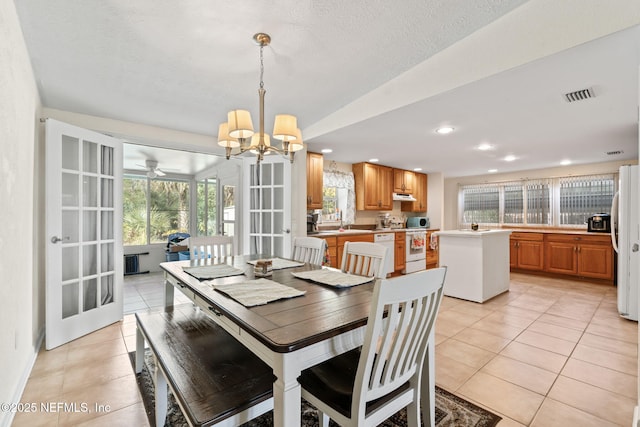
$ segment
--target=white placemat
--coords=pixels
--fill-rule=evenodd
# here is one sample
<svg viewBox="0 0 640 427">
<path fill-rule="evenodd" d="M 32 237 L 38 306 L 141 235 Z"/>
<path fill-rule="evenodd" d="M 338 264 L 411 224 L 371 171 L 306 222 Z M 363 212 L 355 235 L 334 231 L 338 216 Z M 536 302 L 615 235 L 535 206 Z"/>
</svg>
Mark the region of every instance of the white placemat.
<svg viewBox="0 0 640 427">
<path fill-rule="evenodd" d="M 374 280 L 374 277 L 370 277 L 357 275 L 346 273 L 336 269 L 330 268 L 323 268 L 314 270 L 296 272 L 292 272 L 293 276 L 303 279 L 311 280 L 315 282 L 337 287 L 349 287 L 363 284 Z"/>
<path fill-rule="evenodd" d="M 296 297 L 304 295 L 307 291 L 301 291 L 278 283 L 267 279 L 262 278 L 238 283 L 213 285 L 214 289 L 227 295 L 247 307 L 262 305 L 281 299 Z"/>
<path fill-rule="evenodd" d="M 225 277 L 244 274 L 243 270 L 234 267 L 227 264 L 216 264 L 214 265 L 187 267 L 183 267 L 183 271 L 200 280 L 208 280 Z"/>
<path fill-rule="evenodd" d="M 303 262 L 295 261 L 286 259 L 278 258 L 266 258 L 272 260 L 272 270 L 276 270 L 289 268 L 296 267 L 304 266 L 306 264 Z M 256 265 L 257 259 L 252 261 L 248 261 L 249 264 Z"/>
</svg>

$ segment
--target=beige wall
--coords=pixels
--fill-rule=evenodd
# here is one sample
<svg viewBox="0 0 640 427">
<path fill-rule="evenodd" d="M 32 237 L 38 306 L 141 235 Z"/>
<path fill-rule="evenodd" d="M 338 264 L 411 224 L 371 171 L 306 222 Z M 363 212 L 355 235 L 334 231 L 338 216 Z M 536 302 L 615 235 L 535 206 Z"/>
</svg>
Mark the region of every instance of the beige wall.
<svg viewBox="0 0 640 427">
<path fill-rule="evenodd" d="M 34 156 L 39 140 L 37 132 L 40 103 L 33 73 L 13 2 L 3 0 L 0 4 L 0 89 L 0 181 L 0 222 L 3 226 L 0 237 L 0 323 L 0 402 L 17 402 L 35 358 L 35 350 L 44 322 L 40 301 L 44 300 L 42 278 L 40 273 L 43 262 L 41 237 L 39 233 L 43 219 L 34 215 L 40 202 L 39 190 L 40 182 L 34 180 L 35 170 L 42 166 L 41 156 Z M 12 414 L 3 410 L 0 414 L 0 426 L 8 425 Z"/>
<path fill-rule="evenodd" d="M 443 229 L 454 229 L 458 228 L 457 212 L 458 210 L 458 191 L 459 185 L 515 180 L 527 178 L 544 178 L 575 175 L 582 175 L 617 172 L 620 166 L 626 164 L 637 164 L 637 161 L 632 162 L 628 161 L 621 161 L 617 162 L 609 162 L 593 164 L 579 165 L 573 165 L 562 167 L 524 171 L 500 174 L 492 174 L 468 177 L 450 178 L 444 180 L 444 196 L 443 200 L 444 220 Z"/>
</svg>

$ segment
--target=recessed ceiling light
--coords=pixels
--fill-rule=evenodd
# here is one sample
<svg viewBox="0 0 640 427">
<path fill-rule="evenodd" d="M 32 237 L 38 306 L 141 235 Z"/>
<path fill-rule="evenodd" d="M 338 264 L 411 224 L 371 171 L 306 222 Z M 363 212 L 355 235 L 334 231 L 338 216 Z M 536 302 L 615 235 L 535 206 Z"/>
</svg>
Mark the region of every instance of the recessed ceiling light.
<svg viewBox="0 0 640 427">
<path fill-rule="evenodd" d="M 369 158 L 369 162 L 374 163 L 379 162 L 379 159 L 375 158 L 371 158 L 370 160 Z"/>
<path fill-rule="evenodd" d="M 418 167 L 416 168 L 415 168 L 412 170 L 417 172 L 419 171 L 422 171 L 422 168 Z"/>
<path fill-rule="evenodd" d="M 560 164 L 564 166 L 569 165 L 572 163 L 571 160 L 565 159 L 560 162 Z"/>
<path fill-rule="evenodd" d="M 494 146 L 488 143 L 483 143 L 478 146 L 477 147 L 478 150 L 485 151 L 490 150 L 494 148 Z"/>
<path fill-rule="evenodd" d="M 436 128 L 436 133 L 441 134 L 448 134 L 454 131 L 454 128 L 449 126 L 444 126 L 437 129 Z"/>
<path fill-rule="evenodd" d="M 327 153 L 332 153 L 333 150 L 329 148 L 324 148 L 326 149 L 322 149 L 321 152 L 326 154 Z"/>
<path fill-rule="evenodd" d="M 490 169 L 489 168 L 488 173 L 495 173 L 499 170 L 495 169 Z"/>
<path fill-rule="evenodd" d="M 507 155 L 504 159 L 505 161 L 510 162 L 516 160 L 516 157 L 513 155 Z"/>
</svg>

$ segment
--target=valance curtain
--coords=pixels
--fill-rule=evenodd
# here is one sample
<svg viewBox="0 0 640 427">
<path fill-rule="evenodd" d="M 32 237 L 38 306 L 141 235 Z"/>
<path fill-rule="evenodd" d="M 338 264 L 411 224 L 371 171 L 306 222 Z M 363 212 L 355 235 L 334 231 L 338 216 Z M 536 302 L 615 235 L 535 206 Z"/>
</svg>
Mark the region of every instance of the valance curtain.
<svg viewBox="0 0 640 427">
<path fill-rule="evenodd" d="M 343 213 L 342 220 L 344 225 L 353 224 L 355 221 L 355 182 L 353 173 L 334 171 L 323 171 L 323 186 L 328 187 L 343 188 L 347 189 L 347 209 Z"/>
</svg>

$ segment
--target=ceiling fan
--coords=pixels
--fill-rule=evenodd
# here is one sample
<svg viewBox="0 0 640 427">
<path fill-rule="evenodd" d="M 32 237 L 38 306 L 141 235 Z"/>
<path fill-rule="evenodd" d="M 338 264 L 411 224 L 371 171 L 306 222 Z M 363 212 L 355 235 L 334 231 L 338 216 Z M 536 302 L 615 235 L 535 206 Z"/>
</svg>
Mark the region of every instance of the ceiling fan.
<svg viewBox="0 0 640 427">
<path fill-rule="evenodd" d="M 155 178 L 159 176 L 161 177 L 166 175 L 166 173 L 159 168 L 157 167 L 159 163 L 155 160 L 146 160 L 144 165 L 136 164 L 139 166 L 144 167 L 147 171 L 147 177 L 151 178 Z"/>
</svg>

